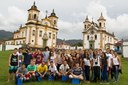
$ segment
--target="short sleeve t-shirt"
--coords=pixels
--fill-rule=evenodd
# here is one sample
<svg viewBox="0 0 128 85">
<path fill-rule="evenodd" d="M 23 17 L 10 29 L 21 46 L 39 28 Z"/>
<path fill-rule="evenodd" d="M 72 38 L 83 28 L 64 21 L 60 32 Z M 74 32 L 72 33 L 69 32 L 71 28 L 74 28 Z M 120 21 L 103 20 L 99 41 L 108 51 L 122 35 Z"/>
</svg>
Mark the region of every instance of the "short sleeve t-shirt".
<svg viewBox="0 0 128 85">
<path fill-rule="evenodd" d="M 49 66 L 49 71 L 58 73 L 57 67 L 55 65 L 52 67 L 53 66 Z"/>
<path fill-rule="evenodd" d="M 106 52 L 106 56 L 108 57 L 108 66 L 110 67 L 112 62 L 111 61 L 113 57 L 112 54 L 108 53 L 108 55 Z"/>
<path fill-rule="evenodd" d="M 36 60 L 36 64 L 41 64 L 43 60 L 44 57 L 43 54 L 38 54 L 35 56 Z"/>
<path fill-rule="evenodd" d="M 69 65 L 67 64 L 65 67 L 63 63 L 60 67 L 60 71 L 61 70 L 65 72 L 69 69 Z"/>
<path fill-rule="evenodd" d="M 49 58 L 50 51 L 46 51 L 43 53 L 44 57 L 44 62 L 47 62 Z"/>
<path fill-rule="evenodd" d="M 25 68 L 26 69 L 22 69 L 20 66 L 17 71 L 18 71 L 18 73 L 26 74 L 27 73 L 27 69 Z"/>
<path fill-rule="evenodd" d="M 36 65 L 30 66 L 32 65 L 28 65 L 27 68 L 28 71 L 36 71 Z"/>
<path fill-rule="evenodd" d="M 43 65 L 39 65 L 37 68 L 37 71 L 41 73 L 44 72 L 46 72 L 48 69 L 47 65 L 41 66 Z"/>
<path fill-rule="evenodd" d="M 72 69 L 72 73 L 76 75 L 80 75 L 84 72 L 82 72 L 82 68 L 80 67 L 78 68 L 74 68 Z"/>
<path fill-rule="evenodd" d="M 84 65 L 87 66 L 91 66 L 90 61 L 90 59 L 84 58 L 83 62 L 84 60 Z"/>
</svg>

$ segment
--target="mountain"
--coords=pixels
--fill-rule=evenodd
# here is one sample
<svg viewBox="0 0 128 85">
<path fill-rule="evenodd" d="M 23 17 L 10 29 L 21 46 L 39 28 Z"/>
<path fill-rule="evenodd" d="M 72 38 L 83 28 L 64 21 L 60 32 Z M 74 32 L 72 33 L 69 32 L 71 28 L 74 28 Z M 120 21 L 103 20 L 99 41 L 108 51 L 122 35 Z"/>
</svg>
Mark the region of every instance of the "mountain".
<svg viewBox="0 0 128 85">
<path fill-rule="evenodd" d="M 57 43 L 63 43 L 61 42 L 65 41 L 65 43 L 71 45 L 71 46 L 78 45 L 82 45 L 83 41 L 84 40 L 78 39 L 73 39 L 67 40 L 57 39 Z"/>
<path fill-rule="evenodd" d="M 1 30 L 0 31 L 0 41 L 5 40 L 7 40 L 13 37 L 13 33 L 9 31 Z"/>
</svg>

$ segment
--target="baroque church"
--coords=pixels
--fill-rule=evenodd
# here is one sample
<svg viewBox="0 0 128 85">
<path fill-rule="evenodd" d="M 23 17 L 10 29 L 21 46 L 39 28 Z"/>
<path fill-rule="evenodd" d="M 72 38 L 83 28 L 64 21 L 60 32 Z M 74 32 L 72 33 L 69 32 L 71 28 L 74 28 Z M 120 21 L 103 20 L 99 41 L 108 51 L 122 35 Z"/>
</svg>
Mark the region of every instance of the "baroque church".
<svg viewBox="0 0 128 85">
<path fill-rule="evenodd" d="M 22 45 L 24 44 L 29 46 L 30 47 L 42 48 L 46 46 L 53 47 L 55 47 L 56 46 L 57 38 L 58 27 L 57 26 L 58 16 L 57 18 L 55 11 L 54 13 L 54 9 L 52 12 L 48 17 L 46 12 L 46 17 L 40 20 L 39 19 L 40 10 L 39 10 L 35 4 L 35 2 L 34 2 L 30 9 L 28 11 L 28 19 L 24 26 L 21 25 L 18 30 L 13 33 L 13 39 L 9 40 L 8 39 L 5 43 L 8 45 Z"/>
<path fill-rule="evenodd" d="M 98 24 L 92 21 L 92 22 L 89 21 L 88 16 L 86 18 L 84 22 L 83 21 L 84 25 L 83 38 L 83 48 L 86 49 L 105 49 L 107 48 L 114 49 L 115 42 L 116 44 L 118 40 L 115 36 L 113 31 L 113 33 L 111 33 L 107 32 L 106 29 L 106 20 L 102 14 L 101 12 L 101 14 L 98 20 L 97 19 L 98 23 Z"/>
</svg>

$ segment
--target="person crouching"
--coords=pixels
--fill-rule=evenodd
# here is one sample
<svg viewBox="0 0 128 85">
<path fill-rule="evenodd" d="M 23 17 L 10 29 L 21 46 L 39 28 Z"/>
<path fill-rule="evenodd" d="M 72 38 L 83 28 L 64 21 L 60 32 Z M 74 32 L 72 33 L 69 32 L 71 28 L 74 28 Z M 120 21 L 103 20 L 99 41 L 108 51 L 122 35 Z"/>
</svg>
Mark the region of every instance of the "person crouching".
<svg viewBox="0 0 128 85">
<path fill-rule="evenodd" d="M 48 77 L 47 76 L 48 67 L 47 66 L 43 60 L 42 62 L 37 68 L 37 70 L 36 75 L 37 81 L 39 77 L 44 78 Z"/>
<path fill-rule="evenodd" d="M 82 77 L 83 72 L 81 67 L 79 67 L 79 63 L 77 61 L 74 68 L 73 67 L 69 76 L 69 78 L 74 78 L 78 79 L 83 80 L 83 75 Z"/>
</svg>

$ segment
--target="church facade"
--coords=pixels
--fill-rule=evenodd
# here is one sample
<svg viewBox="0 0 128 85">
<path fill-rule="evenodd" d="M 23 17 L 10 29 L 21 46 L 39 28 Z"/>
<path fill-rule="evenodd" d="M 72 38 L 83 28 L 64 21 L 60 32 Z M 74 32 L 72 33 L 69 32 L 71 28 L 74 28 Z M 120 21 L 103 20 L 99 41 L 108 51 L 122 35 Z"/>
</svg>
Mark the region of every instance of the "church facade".
<svg viewBox="0 0 128 85">
<path fill-rule="evenodd" d="M 106 25 L 106 20 L 103 16 L 101 12 L 101 15 L 97 21 L 98 21 L 98 24 L 92 21 L 92 22 L 89 21 L 88 16 L 86 18 L 84 22 L 83 21 L 84 25 L 83 38 L 83 48 L 86 49 L 105 49 L 107 48 L 114 49 L 115 42 L 116 44 L 118 40 L 115 36 L 113 31 L 113 33 L 106 32 L 108 31 L 106 31 L 106 27 L 105 23 Z"/>
<path fill-rule="evenodd" d="M 40 20 L 39 19 L 40 9 L 39 11 L 36 5 L 35 6 L 35 1 L 34 3 L 28 11 L 28 19 L 24 26 L 21 25 L 18 30 L 14 32 L 13 37 L 13 39 L 5 41 L 6 44 L 8 45 L 12 44 L 10 45 L 21 45 L 25 44 L 29 46 L 30 47 L 42 48 L 46 46 L 53 47 L 57 46 L 56 45 L 57 39 L 57 35 L 58 29 L 57 24 L 58 18 L 55 13 L 54 10 L 52 12 L 48 17 L 46 13 L 46 17 Z"/>
</svg>

